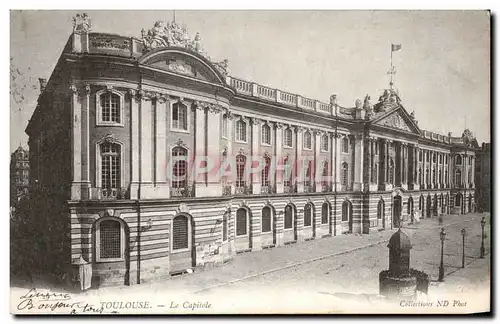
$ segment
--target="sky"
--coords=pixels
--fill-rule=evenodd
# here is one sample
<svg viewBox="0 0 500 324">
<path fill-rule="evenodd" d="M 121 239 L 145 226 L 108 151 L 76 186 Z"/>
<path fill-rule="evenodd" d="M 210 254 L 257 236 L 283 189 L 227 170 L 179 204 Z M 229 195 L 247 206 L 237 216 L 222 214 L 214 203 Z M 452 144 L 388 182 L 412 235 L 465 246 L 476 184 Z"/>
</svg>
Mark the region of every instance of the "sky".
<svg viewBox="0 0 500 324">
<path fill-rule="evenodd" d="M 225 11 L 187 11 L 175 10 L 176 21 L 185 25 L 192 37 L 199 31 L 204 49 L 216 61 L 228 59 L 231 76 L 326 102 L 331 94 L 337 94 L 339 105 L 352 108 L 356 99 L 362 99 L 369 93 L 373 104 L 389 83 L 390 44 L 402 44 L 401 50 L 393 53 L 393 63 L 397 71 L 394 82 L 408 113 L 414 111 L 420 128 L 446 135 L 461 136 L 465 126 L 471 130 L 479 142 L 490 142 L 490 17 L 486 11 Z M 72 31 L 72 17 L 81 11 L 10 11 L 10 53 L 13 65 L 23 73 L 23 81 L 28 85 L 23 103 L 10 102 L 10 150 L 27 143 L 27 135 L 23 132 L 34 110 L 39 92 L 38 77 L 48 79 Z M 87 11 L 92 20 L 92 31 L 140 37 L 141 28 L 148 30 L 158 20 L 171 21 L 174 11 Z"/>
</svg>

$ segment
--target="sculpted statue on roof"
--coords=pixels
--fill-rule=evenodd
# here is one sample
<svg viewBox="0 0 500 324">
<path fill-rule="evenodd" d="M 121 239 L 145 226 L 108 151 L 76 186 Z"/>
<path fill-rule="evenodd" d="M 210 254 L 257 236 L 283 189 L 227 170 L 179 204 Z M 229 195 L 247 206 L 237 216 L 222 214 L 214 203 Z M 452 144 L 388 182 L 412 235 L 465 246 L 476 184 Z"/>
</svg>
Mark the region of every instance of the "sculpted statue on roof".
<svg viewBox="0 0 500 324">
<path fill-rule="evenodd" d="M 374 111 L 375 113 L 384 112 L 388 110 L 389 109 L 397 108 L 399 106 L 400 102 L 400 98 L 397 92 L 393 89 L 385 89 L 383 93 L 379 98 L 379 99 L 378 103 L 374 105 Z"/>
<path fill-rule="evenodd" d="M 469 129 L 465 129 L 462 135 L 462 139 L 464 143 L 466 146 L 470 146 L 475 139 L 472 133 Z"/>
<path fill-rule="evenodd" d="M 144 48 L 144 52 L 150 51 L 156 48 L 167 47 L 182 47 L 191 50 L 200 54 L 210 61 L 213 61 L 211 59 L 203 49 L 201 42 L 201 37 L 199 33 L 196 33 L 195 37 L 191 39 L 185 26 L 181 26 L 174 21 L 172 22 L 157 21 L 152 28 L 147 31 L 147 32 L 142 28 L 141 35 Z M 227 59 L 220 62 L 214 63 L 215 66 L 225 77 L 228 73 L 228 61 Z"/>
<path fill-rule="evenodd" d="M 73 32 L 76 33 L 88 33 L 91 29 L 91 22 L 90 17 L 85 13 L 81 13 L 83 14 L 76 14 L 76 15 L 73 19 Z"/>
</svg>

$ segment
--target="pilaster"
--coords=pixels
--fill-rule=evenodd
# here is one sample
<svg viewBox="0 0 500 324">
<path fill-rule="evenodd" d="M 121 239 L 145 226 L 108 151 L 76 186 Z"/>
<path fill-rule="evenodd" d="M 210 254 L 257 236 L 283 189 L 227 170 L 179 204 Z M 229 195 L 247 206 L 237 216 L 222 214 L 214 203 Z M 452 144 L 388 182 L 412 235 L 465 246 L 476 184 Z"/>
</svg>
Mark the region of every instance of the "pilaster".
<svg viewBox="0 0 500 324">
<path fill-rule="evenodd" d="M 220 196 L 222 192 L 221 180 L 216 170 L 217 170 L 216 166 L 218 162 L 218 159 L 221 155 L 220 142 L 221 116 L 222 108 L 217 105 L 209 104 L 207 111 L 207 120 L 205 136 L 206 136 L 206 158 L 211 161 L 215 161 L 213 169 L 207 160 L 207 167 L 212 170 L 207 170 L 207 178 L 206 187 L 204 191 L 204 197 L 215 196 Z"/>
<path fill-rule="evenodd" d="M 355 142 L 354 163 L 354 176 L 353 191 L 363 191 L 363 161 L 364 153 L 363 155 L 364 150 L 363 139 L 364 138 L 363 134 L 356 134 L 354 138 L 355 138 Z"/>
<path fill-rule="evenodd" d="M 320 157 L 320 144 L 321 132 L 317 130 L 313 130 L 314 140 L 314 162 L 315 168 L 314 177 L 313 181 L 315 182 L 315 192 L 321 192 L 322 190 L 322 182 L 321 180 L 323 176 L 323 168 L 322 164 L 323 162 Z"/>
<path fill-rule="evenodd" d="M 140 142 L 140 174 L 139 195 L 140 199 L 156 198 L 153 182 L 154 167 L 153 140 L 154 133 L 153 130 L 153 108 L 152 101 L 154 94 L 141 91 L 140 112 L 140 130 L 139 134 Z"/>
<path fill-rule="evenodd" d="M 128 97 L 130 104 L 131 128 L 131 159 L 130 163 L 131 171 L 130 198 L 134 200 L 139 198 L 139 183 L 140 179 L 139 175 L 140 153 L 140 146 L 139 139 L 140 125 L 139 114 L 140 112 L 139 99 L 135 90 L 129 89 L 128 92 Z"/>
<path fill-rule="evenodd" d="M 202 157 L 206 156 L 206 145 L 205 147 L 206 139 L 206 105 L 198 101 L 195 105 L 195 141 L 194 157 Z M 206 188 L 207 178 L 206 174 L 200 174 L 195 177 L 195 197 L 203 197 L 206 193 Z M 202 161 L 197 161 L 198 164 Z"/>
<path fill-rule="evenodd" d="M 275 164 L 274 168 L 275 172 L 275 176 L 276 192 L 279 193 L 284 193 L 284 171 L 278 170 L 278 165 L 284 165 L 283 162 L 283 125 L 279 123 L 274 123 L 275 137 Z"/>
<path fill-rule="evenodd" d="M 71 112 L 72 116 L 71 123 L 72 130 L 71 134 L 72 148 L 72 175 L 71 198 L 73 200 L 81 200 L 83 195 L 82 194 L 82 101 L 79 95 L 76 85 L 70 85 L 71 105 Z"/>
<path fill-rule="evenodd" d="M 259 130 L 261 123 L 259 119 L 255 118 L 250 118 L 251 132 L 251 157 L 257 157 L 262 158 L 260 150 L 260 137 Z M 261 170 L 264 169 L 259 167 L 257 172 L 252 172 L 251 176 L 252 190 L 252 194 L 261 194 L 261 185 L 262 187 L 261 178 L 262 173 Z M 259 160 L 260 163 L 263 163 L 263 160 Z M 253 164 L 254 160 L 249 162 Z"/>
<path fill-rule="evenodd" d="M 169 105 L 168 97 L 163 95 L 157 94 L 154 108 L 155 124 L 155 132 L 154 143 L 155 147 L 154 154 L 155 167 L 154 180 L 154 190 L 152 193 L 154 197 L 159 199 L 164 198 L 170 198 L 170 193 L 169 182 L 167 182 L 167 175 L 166 171 L 167 167 L 167 112 Z"/>
<path fill-rule="evenodd" d="M 303 130 L 300 126 L 295 128 L 296 138 L 296 172 L 297 176 L 295 180 L 297 185 L 297 193 L 304 193 L 304 184 L 305 168 L 308 166 L 303 164 L 307 161 L 304 161 L 304 156 L 302 155 L 303 137 L 302 138 Z"/>
</svg>

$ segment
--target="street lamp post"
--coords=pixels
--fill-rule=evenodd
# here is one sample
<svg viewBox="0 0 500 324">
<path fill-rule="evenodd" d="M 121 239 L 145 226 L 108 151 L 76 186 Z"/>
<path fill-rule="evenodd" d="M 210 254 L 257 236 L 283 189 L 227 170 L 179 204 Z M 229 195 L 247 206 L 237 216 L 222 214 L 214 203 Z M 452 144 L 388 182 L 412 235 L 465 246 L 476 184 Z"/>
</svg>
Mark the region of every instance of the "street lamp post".
<svg viewBox="0 0 500 324">
<path fill-rule="evenodd" d="M 466 229 L 462 229 L 461 232 L 463 240 L 463 246 L 462 263 L 462 268 L 466 267 L 465 266 L 465 243 Z"/>
<path fill-rule="evenodd" d="M 439 276 L 438 281 L 442 282 L 443 280 L 444 282 L 444 264 L 443 260 L 444 250 L 444 243 L 446 235 L 446 233 L 444 230 L 444 228 L 443 227 L 440 233 L 441 245 L 441 257 L 439 271 Z"/>
<path fill-rule="evenodd" d="M 480 258 L 483 259 L 484 259 L 485 254 L 484 239 L 484 227 L 486 223 L 485 217 L 483 216 L 481 221 L 482 231 L 481 243 L 480 254 Z"/>
</svg>

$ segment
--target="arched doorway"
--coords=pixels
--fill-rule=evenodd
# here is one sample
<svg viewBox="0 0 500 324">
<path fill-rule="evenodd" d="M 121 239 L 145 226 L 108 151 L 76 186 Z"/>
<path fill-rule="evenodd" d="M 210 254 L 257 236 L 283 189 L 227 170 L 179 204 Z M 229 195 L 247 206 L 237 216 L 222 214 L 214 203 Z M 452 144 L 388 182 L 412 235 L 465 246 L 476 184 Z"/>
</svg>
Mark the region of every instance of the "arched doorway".
<svg viewBox="0 0 500 324">
<path fill-rule="evenodd" d="M 377 225 L 379 229 L 385 229 L 385 204 L 383 199 L 381 198 L 378 203 L 377 210 Z"/>
<path fill-rule="evenodd" d="M 194 241 L 192 218 L 189 214 L 178 214 L 173 218 L 171 226 L 170 245 L 170 273 L 173 274 L 185 271 L 194 267 L 195 265 L 194 249 L 192 248 Z"/>
<path fill-rule="evenodd" d="M 124 269 L 119 271 L 119 274 L 115 274 L 111 277 L 107 276 L 101 276 L 99 284 L 102 285 L 108 283 L 116 283 L 117 277 L 120 276 L 120 281 L 123 280 L 123 285 L 129 285 L 131 281 L 130 274 L 130 265 L 129 230 L 128 225 L 122 219 L 115 217 L 102 217 L 95 222 L 93 226 L 93 246 L 94 246 L 92 258 L 94 262 L 93 269 L 104 274 L 108 272 L 117 271 L 116 269 Z M 110 264 L 114 267 L 110 269 Z"/>
<path fill-rule="evenodd" d="M 455 210 L 459 212 L 457 213 L 463 213 L 462 207 L 462 203 L 463 197 L 461 193 L 457 193 L 455 197 Z"/>
<path fill-rule="evenodd" d="M 413 222 L 414 205 L 412 196 L 411 195 L 408 199 L 407 208 L 407 212 L 409 218 L 410 216 L 410 220 Z"/>
<path fill-rule="evenodd" d="M 236 212 L 235 227 L 235 244 L 236 252 L 243 252 L 250 251 L 252 246 L 251 245 L 251 217 L 250 210 L 244 207 L 240 207 Z"/>
<path fill-rule="evenodd" d="M 437 216 L 438 212 L 438 199 L 437 194 L 435 194 L 433 200 L 433 212 L 434 216 Z"/>
<path fill-rule="evenodd" d="M 332 229 L 331 222 L 330 217 L 331 219 L 330 213 L 331 215 L 331 207 L 329 203 L 330 202 L 325 202 L 322 204 L 321 217 L 321 224 L 323 235 L 328 234 L 332 234 Z M 326 226 L 327 230 L 324 230 Z"/>
<path fill-rule="evenodd" d="M 261 221 L 262 243 L 262 247 L 265 248 L 274 246 L 276 243 L 275 227 L 274 212 L 273 208 L 270 206 L 264 206 L 262 210 Z"/>
<path fill-rule="evenodd" d="M 289 204 L 285 206 L 284 215 L 284 221 L 283 236 L 283 240 L 284 244 L 293 243 L 297 242 L 297 219 L 296 215 L 297 215 L 295 206 L 293 204 Z"/>
<path fill-rule="evenodd" d="M 402 210 L 402 200 L 401 196 L 397 195 L 393 197 L 393 218 L 392 223 L 393 221 L 393 227 L 400 227 L 401 216 Z"/>
<path fill-rule="evenodd" d="M 431 218 L 431 196 L 429 195 L 427 196 L 426 205 L 426 212 L 427 218 Z"/>
<path fill-rule="evenodd" d="M 353 232 L 353 228 L 352 209 L 352 204 L 349 200 L 345 200 L 342 205 L 342 223 L 347 223 L 348 225 L 348 233 L 352 233 Z M 341 231 L 344 232 L 344 231 L 345 230 Z"/>
<path fill-rule="evenodd" d="M 304 207 L 304 225 L 303 234 L 305 239 L 307 240 L 315 237 L 315 231 L 316 223 L 315 219 L 314 206 L 313 204 L 309 202 Z"/>
</svg>

